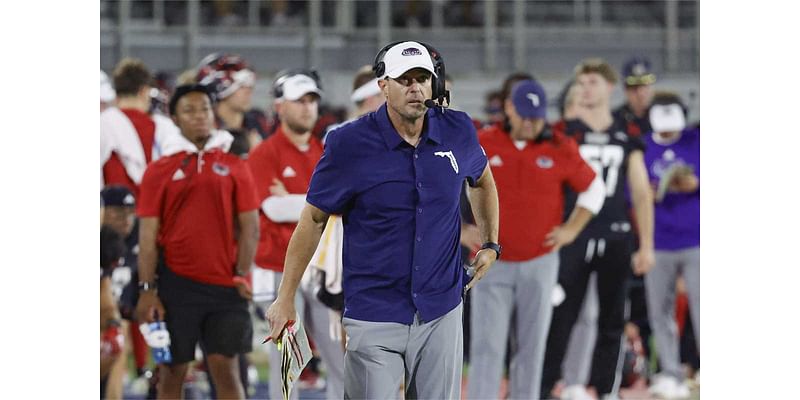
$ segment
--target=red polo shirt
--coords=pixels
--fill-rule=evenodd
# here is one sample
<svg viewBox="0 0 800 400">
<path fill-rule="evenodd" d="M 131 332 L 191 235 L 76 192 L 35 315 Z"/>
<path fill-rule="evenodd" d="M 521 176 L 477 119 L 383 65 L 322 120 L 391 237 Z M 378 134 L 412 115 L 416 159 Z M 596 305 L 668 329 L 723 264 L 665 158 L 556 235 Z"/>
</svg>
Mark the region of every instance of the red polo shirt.
<svg viewBox="0 0 800 400">
<path fill-rule="evenodd" d="M 149 115 L 138 110 L 134 109 L 119 109 L 130 120 L 134 127 L 144 150 L 145 158 L 148 165 L 152 160 L 152 151 L 155 135 L 155 123 Z M 127 187 L 134 195 L 138 200 L 139 194 L 139 188 L 133 180 L 129 177 L 125 168 L 117 153 L 112 153 L 110 157 L 103 167 L 104 185 L 121 185 Z"/>
<path fill-rule="evenodd" d="M 159 217 L 158 245 L 162 248 L 166 263 L 172 271 L 178 275 L 200 282 L 224 286 L 234 286 L 232 279 L 236 261 L 237 249 L 234 227 L 236 214 L 257 209 L 258 205 L 252 177 L 249 170 L 240 158 L 217 149 L 195 153 L 182 152 L 160 159 L 149 165 L 144 174 L 137 203 L 137 212 L 140 217 Z"/>
<path fill-rule="evenodd" d="M 562 224 L 564 208 L 563 184 L 567 184 L 577 193 L 587 189 L 595 176 L 594 170 L 581 158 L 575 141 L 555 131 L 552 138 L 527 142 L 521 151 L 507 133 L 495 125 L 479 131 L 479 140 L 486 153 L 497 188 L 500 206 L 500 222 L 499 241 L 503 246 L 503 261 L 522 261 L 529 260 L 549 252 L 550 248 L 544 246 L 545 237 L 555 226 Z"/>
<path fill-rule="evenodd" d="M 269 187 L 273 185 L 273 179 L 279 179 L 290 194 L 306 194 L 315 167 L 322 155 L 322 145 L 316 137 L 312 136 L 309 142 L 308 150 L 302 151 L 289 140 L 280 126 L 274 134 L 261 143 L 250 152 L 247 161 L 255 181 L 256 189 L 260 205 L 271 196 Z M 289 240 L 295 229 L 297 223 L 278 223 L 271 220 L 261 211 L 260 216 L 260 239 L 255 260 L 257 266 L 275 271 L 282 272 Z"/>
</svg>

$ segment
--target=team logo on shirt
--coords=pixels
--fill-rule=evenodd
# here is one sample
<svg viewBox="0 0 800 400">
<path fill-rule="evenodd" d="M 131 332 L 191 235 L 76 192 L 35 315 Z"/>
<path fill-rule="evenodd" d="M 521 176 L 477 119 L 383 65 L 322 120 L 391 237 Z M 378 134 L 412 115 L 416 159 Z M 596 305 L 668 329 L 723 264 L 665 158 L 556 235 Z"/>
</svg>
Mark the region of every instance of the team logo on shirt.
<svg viewBox="0 0 800 400">
<path fill-rule="evenodd" d="M 295 170 L 290 166 L 288 166 L 283 170 L 282 175 L 282 177 L 287 178 L 291 177 L 295 177 L 297 175 Z"/>
<path fill-rule="evenodd" d="M 221 176 L 225 176 L 229 175 L 230 172 L 229 167 L 223 164 L 215 162 L 212 166 L 212 171 Z"/>
<path fill-rule="evenodd" d="M 489 162 L 490 166 L 495 167 L 499 167 L 503 166 L 503 162 L 499 155 L 494 155 L 494 156 L 490 158 Z"/>
<path fill-rule="evenodd" d="M 183 179 L 186 177 L 185 174 L 182 169 L 177 169 L 179 170 L 176 170 L 172 177 L 172 181 L 175 181 Z"/>
<path fill-rule="evenodd" d="M 446 157 L 450 160 L 450 164 L 457 175 L 459 172 L 459 168 L 455 157 L 451 151 L 444 152 L 440 151 L 439 152 L 435 152 L 434 155 L 441 157 Z"/>
<path fill-rule="evenodd" d="M 615 138 L 623 142 L 627 142 L 628 138 L 628 137 L 624 132 L 620 131 L 619 131 L 615 133 Z"/>
<path fill-rule="evenodd" d="M 540 156 L 536 158 L 536 165 L 543 169 L 548 169 L 553 167 L 554 163 L 554 162 L 550 157 L 544 156 Z"/>
</svg>

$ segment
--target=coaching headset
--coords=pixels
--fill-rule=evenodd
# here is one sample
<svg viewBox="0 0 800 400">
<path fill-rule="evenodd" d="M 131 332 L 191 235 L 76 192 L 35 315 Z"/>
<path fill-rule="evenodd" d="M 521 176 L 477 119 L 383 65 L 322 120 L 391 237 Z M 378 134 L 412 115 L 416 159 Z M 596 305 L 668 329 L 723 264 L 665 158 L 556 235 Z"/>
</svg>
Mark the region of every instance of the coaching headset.
<svg viewBox="0 0 800 400">
<path fill-rule="evenodd" d="M 277 77 L 272 86 L 272 93 L 275 99 L 279 99 L 283 97 L 283 84 L 290 77 L 298 75 L 304 75 L 313 79 L 318 89 L 322 90 L 322 87 L 319 76 L 317 71 L 313 69 L 294 68 L 292 69 L 287 69 L 280 71 L 276 74 Z"/>
<path fill-rule="evenodd" d="M 441 54 L 433 47 L 423 42 L 413 41 L 424 46 L 430 54 L 435 74 L 431 76 L 432 82 L 431 81 L 432 93 L 431 99 L 427 99 L 424 103 L 426 107 L 431 108 L 436 106 L 447 107 L 450 103 L 450 93 L 445 87 L 445 65 Z M 383 60 L 386 53 L 393 47 L 398 44 L 406 42 L 406 40 L 391 43 L 383 47 L 376 56 L 372 68 L 376 78 L 382 78 L 385 72 L 385 64 Z"/>
</svg>

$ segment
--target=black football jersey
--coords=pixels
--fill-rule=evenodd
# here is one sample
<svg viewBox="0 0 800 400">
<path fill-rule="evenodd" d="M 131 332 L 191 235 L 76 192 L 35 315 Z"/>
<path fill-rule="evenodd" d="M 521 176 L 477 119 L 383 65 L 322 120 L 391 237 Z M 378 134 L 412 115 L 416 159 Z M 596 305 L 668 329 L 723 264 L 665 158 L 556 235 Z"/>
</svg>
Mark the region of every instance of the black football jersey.
<svg viewBox="0 0 800 400">
<path fill-rule="evenodd" d="M 602 237 L 612 239 L 627 237 L 632 234 L 633 228 L 630 221 L 628 211 L 629 205 L 627 190 L 628 157 L 634 151 L 644 151 L 644 144 L 638 136 L 632 136 L 627 133 L 625 120 L 615 118 L 613 123 L 607 130 L 600 132 L 595 132 L 579 119 L 558 122 L 554 128 L 560 130 L 577 141 L 582 157 L 595 171 L 603 180 L 607 192 L 602 209 L 587 225 L 582 234 L 591 237 Z M 577 194 L 566 188 L 566 194 L 565 217 L 571 213 L 577 199 Z"/>
<path fill-rule="evenodd" d="M 625 128 L 627 133 L 632 136 L 638 136 L 650 133 L 652 129 L 647 113 L 644 117 L 640 118 L 635 115 L 626 102 L 612 113 L 615 119 L 622 120 L 625 124 Z"/>
</svg>

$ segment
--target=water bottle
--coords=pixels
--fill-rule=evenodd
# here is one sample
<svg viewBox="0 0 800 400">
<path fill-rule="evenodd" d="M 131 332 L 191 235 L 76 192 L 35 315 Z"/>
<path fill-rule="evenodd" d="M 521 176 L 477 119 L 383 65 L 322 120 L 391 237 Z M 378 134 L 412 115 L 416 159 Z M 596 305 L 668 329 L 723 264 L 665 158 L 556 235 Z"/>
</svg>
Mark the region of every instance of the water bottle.
<svg viewBox="0 0 800 400">
<path fill-rule="evenodd" d="M 165 322 L 161 321 L 149 323 L 144 323 L 140 325 L 140 329 L 147 343 L 151 348 L 152 355 L 155 362 L 157 364 L 171 363 L 172 360 L 170 348 L 170 337 Z"/>
</svg>

